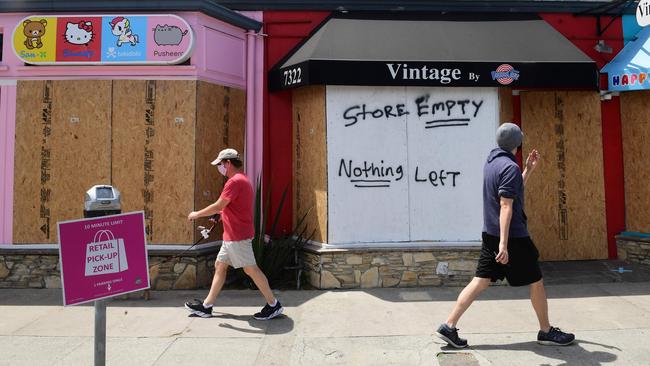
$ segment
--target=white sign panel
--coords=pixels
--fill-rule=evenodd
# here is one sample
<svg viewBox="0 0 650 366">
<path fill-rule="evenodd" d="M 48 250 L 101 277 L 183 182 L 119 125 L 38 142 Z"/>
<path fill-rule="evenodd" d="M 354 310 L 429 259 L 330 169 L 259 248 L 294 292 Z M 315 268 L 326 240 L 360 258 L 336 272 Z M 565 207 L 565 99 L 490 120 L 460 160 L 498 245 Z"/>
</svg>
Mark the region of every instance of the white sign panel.
<svg viewBox="0 0 650 366">
<path fill-rule="evenodd" d="M 446 88 L 327 86 L 327 123 L 329 212 L 328 243 L 333 245 L 364 242 L 437 241 L 479 241 L 482 227 L 482 170 L 487 154 L 495 146 L 494 137 L 498 122 L 498 94 L 495 88 Z"/>
<path fill-rule="evenodd" d="M 409 241 L 407 142 L 405 89 L 392 87 L 376 88 L 348 86 L 327 86 L 327 93 L 328 195 L 329 214 L 328 221 L 328 243 L 370 242 L 385 241 Z"/>
<path fill-rule="evenodd" d="M 409 182 L 410 224 L 410 240 L 471 241 L 480 239 L 482 227 L 482 189 L 483 167 L 488 153 L 495 145 L 495 131 L 498 126 L 498 95 L 496 89 L 486 88 L 407 88 L 407 103 L 411 112 L 408 116 L 408 158 L 411 178 Z"/>
</svg>

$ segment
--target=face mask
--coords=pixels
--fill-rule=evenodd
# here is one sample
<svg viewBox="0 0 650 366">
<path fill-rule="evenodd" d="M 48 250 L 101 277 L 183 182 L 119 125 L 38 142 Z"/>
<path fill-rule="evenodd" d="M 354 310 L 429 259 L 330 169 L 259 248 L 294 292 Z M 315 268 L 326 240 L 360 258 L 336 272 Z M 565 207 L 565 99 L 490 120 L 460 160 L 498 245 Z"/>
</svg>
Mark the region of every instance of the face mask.
<svg viewBox="0 0 650 366">
<path fill-rule="evenodd" d="M 217 166 L 218 171 L 224 176 L 226 176 L 226 167 L 222 164 L 221 164 Z"/>
</svg>

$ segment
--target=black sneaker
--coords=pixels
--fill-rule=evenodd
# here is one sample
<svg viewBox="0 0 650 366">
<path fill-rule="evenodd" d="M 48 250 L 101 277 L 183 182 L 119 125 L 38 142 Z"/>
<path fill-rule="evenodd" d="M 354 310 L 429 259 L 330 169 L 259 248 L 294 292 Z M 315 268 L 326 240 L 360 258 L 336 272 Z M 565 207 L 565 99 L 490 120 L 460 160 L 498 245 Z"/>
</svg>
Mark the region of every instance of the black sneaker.
<svg viewBox="0 0 650 366">
<path fill-rule="evenodd" d="M 203 307 L 203 301 L 198 299 L 194 299 L 193 301 L 189 302 L 185 302 L 184 306 L 193 314 L 201 317 L 206 318 L 212 317 L 212 306 L 208 307 Z"/>
<path fill-rule="evenodd" d="M 268 304 L 265 305 L 260 312 L 254 314 L 254 318 L 258 320 L 268 320 L 278 316 L 282 314 L 284 310 L 279 301 L 278 302 L 276 299 L 277 303 L 275 306 L 271 306 Z"/>
<path fill-rule="evenodd" d="M 468 346 L 467 340 L 459 337 L 457 328 L 450 328 L 447 324 L 443 323 L 439 327 L 436 333 L 438 336 L 440 338 L 446 342 L 451 346 L 457 348 L 464 348 Z"/>
<path fill-rule="evenodd" d="M 548 333 L 541 330 L 538 332 L 537 341 L 539 344 L 546 345 L 555 345 L 564 346 L 569 345 L 574 342 L 575 338 L 574 334 L 562 332 L 559 328 L 551 327 Z"/>
</svg>

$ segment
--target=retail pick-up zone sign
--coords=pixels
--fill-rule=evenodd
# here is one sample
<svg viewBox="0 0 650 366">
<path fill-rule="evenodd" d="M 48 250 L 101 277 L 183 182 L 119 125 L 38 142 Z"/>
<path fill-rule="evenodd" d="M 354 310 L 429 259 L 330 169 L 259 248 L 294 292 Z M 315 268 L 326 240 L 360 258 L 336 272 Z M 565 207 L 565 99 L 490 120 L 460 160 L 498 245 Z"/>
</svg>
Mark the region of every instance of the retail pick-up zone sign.
<svg viewBox="0 0 650 366">
<path fill-rule="evenodd" d="M 194 36 L 191 28 L 185 20 L 175 15 L 135 15 L 117 14 L 115 15 L 89 15 L 43 16 L 35 15 L 24 18 L 17 24 L 13 34 L 13 49 L 18 58 L 29 64 L 44 65 L 133 64 L 131 65 L 179 64 L 189 59 L 194 45 Z"/>
</svg>

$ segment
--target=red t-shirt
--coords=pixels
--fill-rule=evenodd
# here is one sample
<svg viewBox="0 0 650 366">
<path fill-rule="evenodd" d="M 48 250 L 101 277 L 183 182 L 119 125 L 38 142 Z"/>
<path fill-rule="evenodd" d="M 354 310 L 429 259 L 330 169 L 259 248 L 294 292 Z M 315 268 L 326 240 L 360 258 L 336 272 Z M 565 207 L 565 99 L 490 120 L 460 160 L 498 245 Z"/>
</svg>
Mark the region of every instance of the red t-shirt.
<svg viewBox="0 0 650 366">
<path fill-rule="evenodd" d="M 221 213 L 224 231 L 223 236 L 223 241 L 239 241 L 254 238 L 253 209 L 254 193 L 249 179 L 243 173 L 237 173 L 228 179 L 220 196 L 220 197 L 229 201 L 229 204 L 225 207 Z"/>
</svg>

